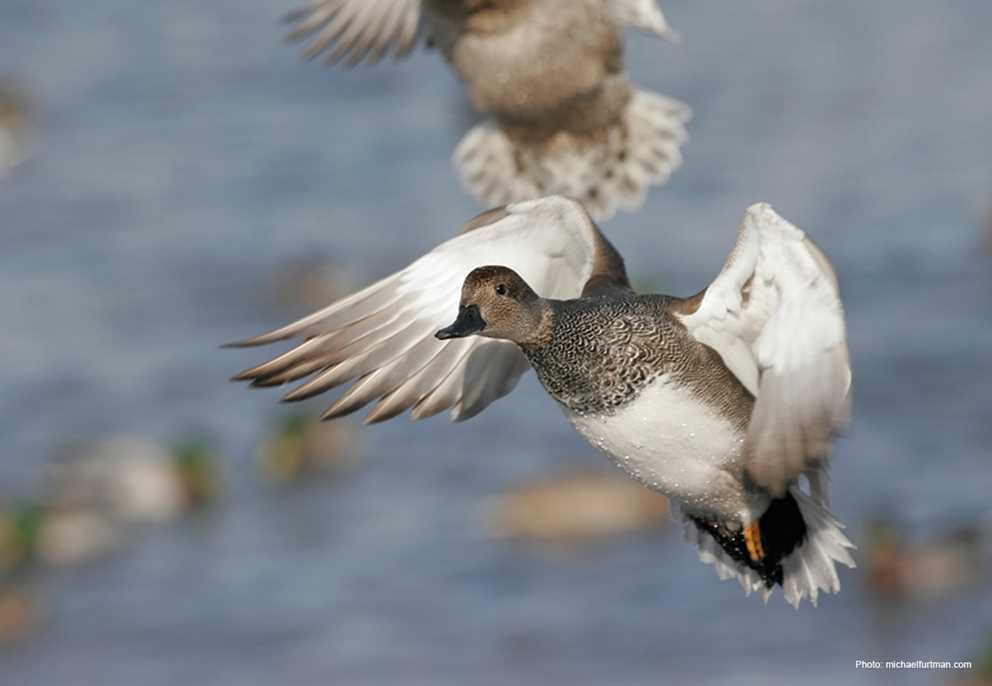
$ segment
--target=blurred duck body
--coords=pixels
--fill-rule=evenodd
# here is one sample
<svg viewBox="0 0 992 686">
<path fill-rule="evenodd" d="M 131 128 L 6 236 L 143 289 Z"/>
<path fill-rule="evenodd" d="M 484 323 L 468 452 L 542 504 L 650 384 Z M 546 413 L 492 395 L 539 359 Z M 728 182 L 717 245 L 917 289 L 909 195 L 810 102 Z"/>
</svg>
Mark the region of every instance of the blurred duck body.
<svg viewBox="0 0 992 686">
<path fill-rule="evenodd" d="M 686 137 L 684 126 L 690 115 L 687 107 L 678 101 L 634 89 L 623 74 L 623 24 L 632 25 L 665 37 L 672 32 L 652 0 L 492 0 L 384 0 L 358 9 L 359 0 L 316 0 L 298 15 L 297 37 L 314 35 L 308 54 L 328 51 L 330 61 L 375 61 L 394 44 L 401 56 L 416 42 L 418 20 L 430 42 L 438 48 L 461 79 L 475 108 L 492 118 L 469 131 L 453 156 L 466 188 L 485 205 L 503 204 L 555 193 L 579 199 L 596 218 L 609 217 L 618 208 L 638 209 L 649 186 L 664 182 L 681 161 L 679 147 Z M 411 25 L 398 23 L 402 11 Z"/>
<path fill-rule="evenodd" d="M 876 519 L 869 523 L 866 549 L 868 585 L 877 595 L 886 600 L 902 600 L 935 598 L 948 595 L 980 581 L 988 561 L 987 540 L 988 532 L 975 525 L 965 525 L 942 531 L 924 540 L 914 541 L 907 536 L 905 529 L 894 522 L 883 519 Z"/>
<path fill-rule="evenodd" d="M 16 569 L 36 561 L 47 565 L 61 567 L 87 563 L 105 557 L 121 548 L 130 538 L 137 525 L 172 521 L 193 509 L 210 501 L 217 493 L 216 477 L 211 455 L 197 444 L 183 445 L 172 451 L 144 441 L 128 438 L 114 438 L 91 445 L 67 455 L 52 466 L 43 496 L 39 499 L 12 503 L 0 508 L 0 571 Z"/>
<path fill-rule="evenodd" d="M 581 100 L 599 92 L 604 81 L 620 70 L 622 59 L 622 37 L 603 2 L 584 0 L 507 1 L 478 9 L 468 9 L 471 3 L 434 1 L 427 3 L 427 12 L 436 44 L 464 81 L 471 101 L 481 111 L 490 113 L 507 121 L 539 125 L 550 116 L 556 115 L 566 120 L 583 106 Z M 582 126 L 581 118 L 572 116 L 574 126 Z"/>
<path fill-rule="evenodd" d="M 71 508 L 30 501 L 7 505 L 0 512 L 0 572 L 14 571 L 36 562 L 59 567 L 86 563 L 110 555 L 123 544 L 125 537 L 123 528 L 105 513 L 82 508 Z"/>
<path fill-rule="evenodd" d="M 486 512 L 488 529 L 493 536 L 567 546 L 661 528 L 667 523 L 669 513 L 668 500 L 658 492 L 618 476 L 588 472 L 571 472 L 552 476 L 528 484 L 492 499 Z"/>
<path fill-rule="evenodd" d="M 124 523 L 161 522 L 173 520 L 192 508 L 210 500 L 216 493 L 215 475 L 209 454 L 196 446 L 185 446 L 171 452 L 155 444 L 129 438 L 116 438 L 98 443 L 85 449 L 81 453 L 60 461 L 54 466 L 50 485 L 54 503 L 59 507 L 67 509 L 88 509 L 102 512 Z"/>
</svg>

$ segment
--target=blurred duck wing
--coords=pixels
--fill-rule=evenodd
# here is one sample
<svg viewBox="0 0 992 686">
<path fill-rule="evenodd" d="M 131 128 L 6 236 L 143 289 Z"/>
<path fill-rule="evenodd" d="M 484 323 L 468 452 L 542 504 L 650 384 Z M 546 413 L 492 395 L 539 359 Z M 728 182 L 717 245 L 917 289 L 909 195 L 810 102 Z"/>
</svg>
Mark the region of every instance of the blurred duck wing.
<svg viewBox="0 0 992 686">
<path fill-rule="evenodd" d="M 389 52 L 398 59 L 406 56 L 416 44 L 419 32 L 421 0 L 310 0 L 308 5 L 289 14 L 286 20 L 295 25 L 288 38 L 295 41 L 309 41 L 305 53 L 309 59 L 325 53 L 328 64 L 336 64 L 343 61 L 349 67 L 364 61 L 373 65 Z"/>
<path fill-rule="evenodd" d="M 505 265 L 516 271 L 543 297 L 562 299 L 579 297 L 587 283 L 593 289 L 626 283 L 621 261 L 579 203 L 556 196 L 490 210 L 471 221 L 458 236 L 445 242 L 400 271 L 295 323 L 263 335 L 230 345 L 235 347 L 256 346 L 294 338 L 303 339 L 297 346 L 267 362 L 237 374 L 235 380 L 251 381 L 253 386 L 272 386 L 311 377 L 284 397 L 284 401 L 302 400 L 351 381 L 352 385 L 323 415 L 324 419 L 344 415 L 378 399 L 366 422 L 384 421 L 411 409 L 416 420 L 450 408 L 452 420 L 468 419 L 511 390 L 530 365 L 514 343 L 477 337 L 440 341 L 433 335 L 457 313 L 463 281 L 472 268 L 487 265 Z"/>
<path fill-rule="evenodd" d="M 673 40 L 677 39 L 677 34 L 672 30 L 655 0 L 606 0 L 615 22 L 621 26 L 627 26 L 654 33 L 659 36 Z"/>
<path fill-rule="evenodd" d="M 688 313 L 678 315 L 694 338 L 718 351 L 727 366 L 756 397 L 745 446 L 748 475 L 756 484 L 780 496 L 801 473 L 812 474 L 828 458 L 832 437 L 847 419 L 851 379 L 843 310 L 833 269 L 819 248 L 799 229 L 783 219 L 767 203 L 750 206 L 740 226 L 737 244 L 718 277 L 704 292 L 687 302 Z"/>
</svg>

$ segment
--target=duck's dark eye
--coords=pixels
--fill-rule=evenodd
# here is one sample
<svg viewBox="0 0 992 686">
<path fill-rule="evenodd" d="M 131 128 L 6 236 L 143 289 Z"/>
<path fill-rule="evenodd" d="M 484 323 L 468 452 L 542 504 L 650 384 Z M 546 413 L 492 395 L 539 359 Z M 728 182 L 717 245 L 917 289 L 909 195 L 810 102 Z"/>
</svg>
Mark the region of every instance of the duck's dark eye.
<svg viewBox="0 0 992 686">
<path fill-rule="evenodd" d="M 504 284 L 501 283 L 496 285 L 495 289 L 496 295 L 505 296 L 508 292 L 508 287 Z"/>
</svg>

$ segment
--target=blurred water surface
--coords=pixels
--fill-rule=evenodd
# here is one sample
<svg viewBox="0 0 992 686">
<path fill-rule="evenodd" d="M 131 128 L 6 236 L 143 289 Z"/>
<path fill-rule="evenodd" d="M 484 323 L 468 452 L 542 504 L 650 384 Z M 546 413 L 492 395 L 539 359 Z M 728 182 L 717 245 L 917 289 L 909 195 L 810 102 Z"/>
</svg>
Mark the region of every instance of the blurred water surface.
<svg viewBox="0 0 992 686">
<path fill-rule="evenodd" d="M 934 683 L 950 675 L 854 671 L 855 659 L 968 659 L 973 637 L 992 620 L 992 583 L 936 602 L 883 610 L 871 599 L 859 571 L 841 573 L 844 592 L 796 613 L 776 594 L 766 606 L 716 577 L 676 535 L 624 540 L 587 554 L 546 554 L 487 541 L 477 519 L 480 498 L 556 468 L 599 464 L 532 378 L 469 424 L 395 422 L 362 431 L 365 467 L 347 481 L 285 493 L 263 489 L 255 470 L 254 445 L 281 410 L 273 393 L 251 393 L 225 380 L 259 354 L 218 350 L 219 343 L 283 323 L 287 314 L 267 305 L 273 274 L 291 260 L 322 255 L 367 281 L 399 267 L 447 236 L 478 209 L 460 190 L 447 160 L 465 125 L 460 89 L 436 56 L 345 72 L 306 66 L 280 40 L 283 0 L 141 3 L 119 0 L 5 0 L 0 6 L 0 71 L 27 86 L 41 111 L 32 159 L 0 185 L 0 319 L 3 323 L 0 490 L 7 495 L 30 491 L 50 453 L 67 442 L 121 432 L 165 439 L 190 430 L 205 432 L 227 454 L 227 502 L 212 516 L 162 530 L 110 562 L 52 578 L 51 625 L 39 639 L 0 654 L 0 680 L 6 686 L 68 684 L 407 684 L 888 683 Z M 764 199 L 811 233 L 837 265 L 847 306 L 856 382 L 855 424 L 836 450 L 834 508 L 857 538 L 864 514 L 888 507 L 922 528 L 987 511 L 992 484 L 992 259 L 980 253 L 981 220 L 992 199 L 992 54 L 988 42 L 992 5 L 984 0 L 713 3 L 668 0 L 664 8 L 684 41 L 672 46 L 639 36 L 632 39 L 627 62 L 635 82 L 687 101 L 695 111 L 684 168 L 637 213 L 605 224 L 636 279 L 677 295 L 696 291 L 715 274 L 733 243 L 736 224 L 747 204 Z"/>
</svg>

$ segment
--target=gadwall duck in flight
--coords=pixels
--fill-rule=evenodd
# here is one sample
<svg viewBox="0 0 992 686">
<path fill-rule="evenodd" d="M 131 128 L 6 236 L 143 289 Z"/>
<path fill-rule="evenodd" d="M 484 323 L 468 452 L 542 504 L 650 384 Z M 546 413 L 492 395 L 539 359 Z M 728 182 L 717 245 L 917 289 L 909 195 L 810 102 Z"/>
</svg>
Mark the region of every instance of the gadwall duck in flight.
<svg viewBox="0 0 992 686">
<path fill-rule="evenodd" d="M 633 211 L 641 206 L 648 186 L 664 183 L 681 161 L 680 146 L 685 140 L 689 108 L 676 100 L 635 89 L 622 74 L 623 26 L 631 26 L 663 36 L 673 35 L 654 0 L 313 0 L 307 7 L 292 14 L 293 38 L 309 41 L 307 56 L 326 54 L 330 63 L 378 62 L 386 53 L 402 58 L 422 39 L 437 47 L 464 83 L 474 107 L 491 118 L 469 131 L 457 148 L 453 158 L 466 189 L 487 207 L 558 194 L 580 199 L 595 218 L 608 218 L 619 208 Z"/>
<path fill-rule="evenodd" d="M 747 592 L 769 593 L 778 584 L 791 605 L 840 588 L 834 562 L 854 566 L 847 549 L 853 547 L 829 510 L 826 475 L 832 438 L 846 419 L 851 378 L 842 307 L 833 270 L 822 252 L 799 230 L 762 203 L 748 209 L 739 228 L 736 246 L 713 284 L 694 296 L 638 295 L 630 286 L 622 259 L 579 203 L 555 196 L 494 209 L 472 220 L 463 232 L 396 273 L 293 324 L 232 346 L 256 346 L 299 337 L 303 342 L 274 359 L 235 376 L 256 386 L 272 386 L 311 377 L 286 395 L 286 401 L 307 398 L 352 381 L 351 386 L 323 415 L 336 418 L 377 400 L 366 421 L 380 422 L 410 410 L 417 420 L 450 409 L 453 420 L 468 419 L 511 390 L 531 366 L 578 432 L 632 477 L 679 503 L 688 534 L 705 562 L 714 564 L 721 578 L 736 577 Z"/>
</svg>

